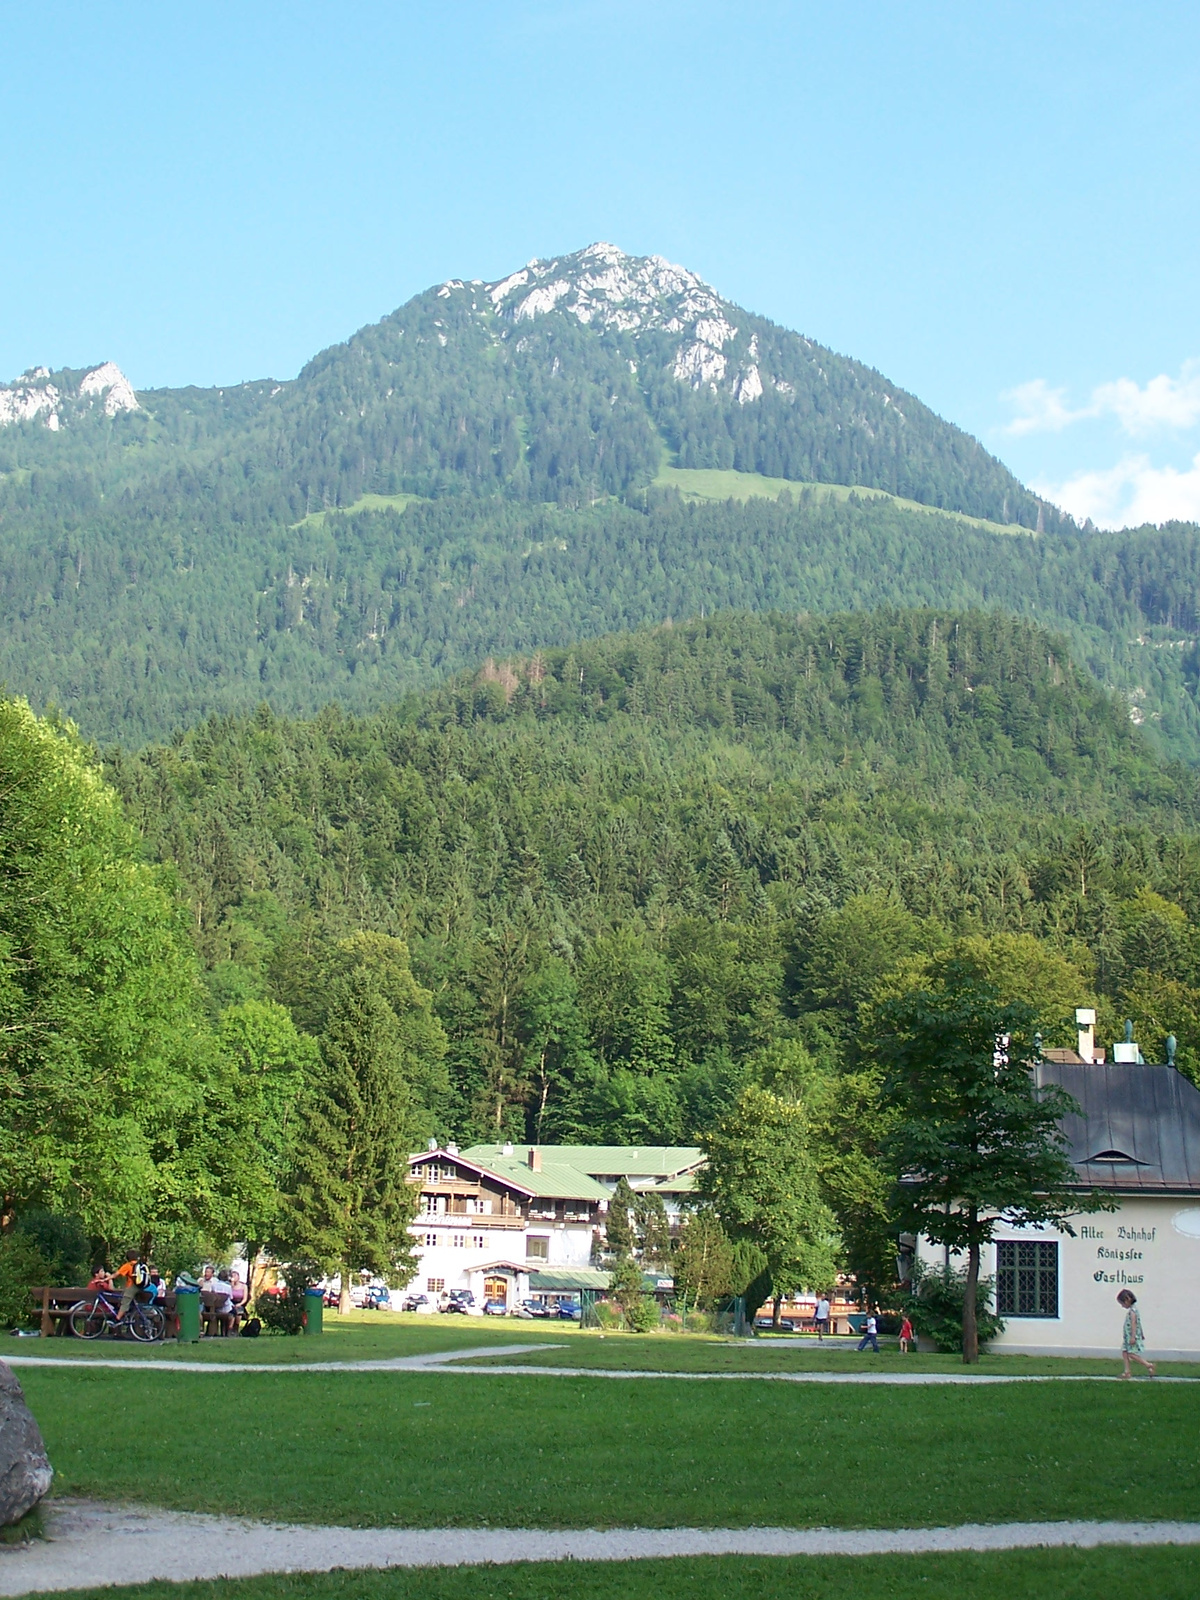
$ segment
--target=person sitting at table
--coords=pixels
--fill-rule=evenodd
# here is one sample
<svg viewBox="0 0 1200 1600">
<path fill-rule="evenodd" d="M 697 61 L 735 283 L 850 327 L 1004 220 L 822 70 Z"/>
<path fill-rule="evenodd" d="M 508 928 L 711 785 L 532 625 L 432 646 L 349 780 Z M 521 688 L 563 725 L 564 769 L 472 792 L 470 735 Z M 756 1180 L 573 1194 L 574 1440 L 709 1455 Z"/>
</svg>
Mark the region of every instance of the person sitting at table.
<svg viewBox="0 0 1200 1600">
<path fill-rule="evenodd" d="M 230 1294 L 233 1310 L 233 1329 L 235 1329 L 246 1311 L 248 1302 L 248 1286 L 242 1282 L 240 1274 L 235 1270 L 229 1274 Z"/>
<path fill-rule="evenodd" d="M 226 1336 L 230 1333 L 235 1319 L 231 1285 L 226 1278 L 218 1274 L 201 1288 L 208 1297 L 212 1315 L 217 1320 L 221 1334 Z"/>
</svg>

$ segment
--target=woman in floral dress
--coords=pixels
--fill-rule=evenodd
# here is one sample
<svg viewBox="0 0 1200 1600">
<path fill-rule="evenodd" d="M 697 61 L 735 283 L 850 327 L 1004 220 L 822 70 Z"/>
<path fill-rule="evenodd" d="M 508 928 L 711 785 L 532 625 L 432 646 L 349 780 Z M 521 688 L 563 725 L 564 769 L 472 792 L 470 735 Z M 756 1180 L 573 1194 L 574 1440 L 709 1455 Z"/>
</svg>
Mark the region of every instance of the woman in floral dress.
<svg viewBox="0 0 1200 1600">
<path fill-rule="evenodd" d="M 1155 1377 L 1155 1365 L 1144 1357 L 1144 1335 L 1139 1313 L 1136 1309 L 1136 1297 L 1129 1289 L 1123 1289 L 1117 1296 L 1118 1302 L 1126 1311 L 1122 1340 L 1123 1378 L 1128 1380 L 1131 1376 L 1130 1361 L 1135 1361 L 1147 1369 L 1150 1376 Z"/>
</svg>

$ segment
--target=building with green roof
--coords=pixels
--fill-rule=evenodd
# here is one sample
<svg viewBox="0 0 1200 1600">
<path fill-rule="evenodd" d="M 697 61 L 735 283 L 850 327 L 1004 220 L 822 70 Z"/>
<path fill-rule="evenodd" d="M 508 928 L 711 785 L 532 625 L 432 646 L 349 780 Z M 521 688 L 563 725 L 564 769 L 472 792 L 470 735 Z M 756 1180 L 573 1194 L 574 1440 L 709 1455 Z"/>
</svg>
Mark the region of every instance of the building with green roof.
<svg viewBox="0 0 1200 1600">
<path fill-rule="evenodd" d="M 476 1145 L 462 1152 L 454 1145 L 432 1148 L 410 1157 L 411 1181 L 420 1186 L 420 1210 L 412 1228 L 420 1258 L 419 1271 L 406 1292 L 407 1297 L 424 1296 L 428 1309 L 446 1301 L 452 1291 L 469 1291 L 477 1311 L 487 1302 L 504 1304 L 510 1310 L 533 1294 L 553 1298 L 578 1288 L 604 1288 L 608 1278 L 596 1264 L 610 1197 L 622 1177 L 635 1192 L 659 1194 L 669 1218 L 676 1219 L 704 1158 L 696 1147 L 520 1145 L 510 1142 Z"/>
</svg>

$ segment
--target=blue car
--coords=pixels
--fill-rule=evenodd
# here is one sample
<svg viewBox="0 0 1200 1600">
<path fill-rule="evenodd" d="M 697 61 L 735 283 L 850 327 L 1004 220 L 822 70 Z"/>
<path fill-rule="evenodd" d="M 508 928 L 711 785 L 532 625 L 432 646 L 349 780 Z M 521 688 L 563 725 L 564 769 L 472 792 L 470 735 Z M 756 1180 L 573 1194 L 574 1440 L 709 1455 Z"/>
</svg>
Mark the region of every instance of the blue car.
<svg viewBox="0 0 1200 1600">
<path fill-rule="evenodd" d="M 581 1320 L 582 1314 L 582 1308 L 580 1304 L 575 1302 L 559 1301 L 557 1308 L 557 1315 L 560 1320 Z"/>
</svg>

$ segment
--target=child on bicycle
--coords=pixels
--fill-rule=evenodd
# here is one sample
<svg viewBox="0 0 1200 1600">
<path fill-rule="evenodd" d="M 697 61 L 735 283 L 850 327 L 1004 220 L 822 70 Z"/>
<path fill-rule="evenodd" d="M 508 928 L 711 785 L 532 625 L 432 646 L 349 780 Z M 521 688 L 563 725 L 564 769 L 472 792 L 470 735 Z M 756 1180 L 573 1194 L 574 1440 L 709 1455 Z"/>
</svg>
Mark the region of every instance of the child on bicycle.
<svg viewBox="0 0 1200 1600">
<path fill-rule="evenodd" d="M 135 1255 L 120 1267 L 115 1275 L 116 1282 L 123 1284 L 122 1295 L 119 1310 L 115 1320 L 119 1324 L 127 1318 L 131 1305 L 139 1292 L 147 1288 L 151 1280 L 150 1268 L 140 1255 Z"/>
</svg>

